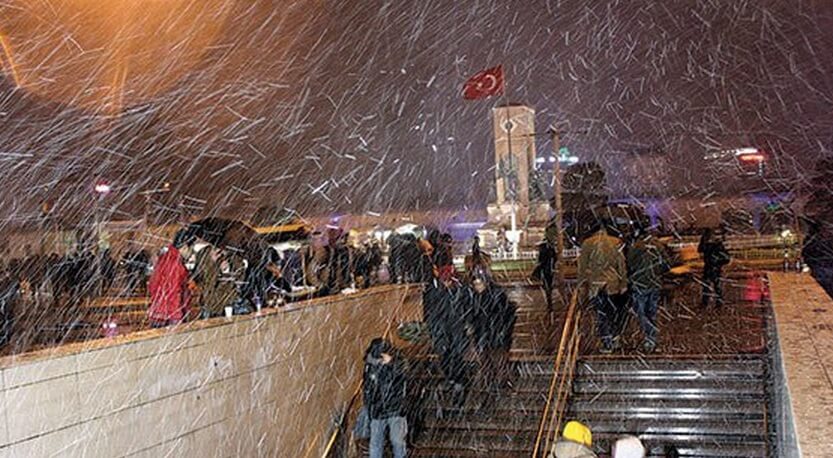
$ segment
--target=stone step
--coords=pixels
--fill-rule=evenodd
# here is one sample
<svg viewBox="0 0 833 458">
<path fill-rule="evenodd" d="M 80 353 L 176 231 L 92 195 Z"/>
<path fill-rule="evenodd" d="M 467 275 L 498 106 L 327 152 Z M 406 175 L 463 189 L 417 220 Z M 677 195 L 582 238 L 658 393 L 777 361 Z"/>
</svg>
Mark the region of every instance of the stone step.
<svg viewBox="0 0 833 458">
<path fill-rule="evenodd" d="M 761 420 L 723 420 L 706 422 L 701 420 L 673 420 L 664 418 L 659 421 L 652 419 L 604 419 L 593 417 L 592 418 L 580 419 L 590 428 L 594 435 L 601 434 L 621 435 L 630 434 L 638 436 L 642 435 L 687 437 L 690 435 L 706 437 L 710 437 L 712 442 L 725 443 L 763 442 L 766 432 L 766 423 Z"/>
<path fill-rule="evenodd" d="M 489 457 L 499 453 L 508 453 L 524 452 L 531 455 L 537 432 L 510 433 L 502 431 L 481 430 L 477 431 L 443 430 L 429 430 L 423 432 L 415 445 L 415 449 L 427 449 L 425 448 L 452 450 L 462 450 L 478 452 L 480 456 Z"/>
<path fill-rule="evenodd" d="M 629 378 L 638 377 L 646 379 L 655 378 L 738 378 L 760 378 L 764 376 L 765 365 L 759 358 L 727 361 L 689 360 L 637 359 L 604 359 L 582 360 L 577 365 L 577 377 L 587 376 L 594 379 L 598 377 L 623 378 Z"/>
<path fill-rule="evenodd" d="M 668 399 L 646 398 L 636 399 L 620 395 L 584 395 L 576 396 L 571 400 L 569 412 L 571 417 L 582 418 L 615 419 L 643 419 L 668 420 L 693 418 L 706 419 L 712 418 L 735 419 L 763 419 L 765 415 L 765 405 L 759 400 L 750 400 L 728 399 L 713 401 L 697 399 L 682 399 L 673 397 Z"/>
<path fill-rule="evenodd" d="M 617 394 L 631 396 L 635 399 L 730 399 L 734 398 L 743 399 L 764 399 L 765 389 L 764 383 L 759 380 L 718 380 L 720 381 L 698 379 L 641 381 L 637 380 L 593 380 L 579 379 L 573 382 L 573 392 L 579 394 Z"/>
</svg>

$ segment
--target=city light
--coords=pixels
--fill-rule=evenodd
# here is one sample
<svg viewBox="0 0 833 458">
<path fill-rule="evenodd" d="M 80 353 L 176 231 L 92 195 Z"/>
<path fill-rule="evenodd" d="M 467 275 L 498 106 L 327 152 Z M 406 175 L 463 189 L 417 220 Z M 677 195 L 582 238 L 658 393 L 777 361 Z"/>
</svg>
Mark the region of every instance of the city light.
<svg viewBox="0 0 833 458">
<path fill-rule="evenodd" d="M 95 184 L 94 189 L 95 192 L 100 195 L 104 195 L 109 194 L 112 190 L 111 186 L 106 182 L 99 182 Z"/>
<path fill-rule="evenodd" d="M 745 154 L 736 156 L 740 161 L 747 162 L 762 162 L 765 160 L 765 156 L 760 153 L 749 153 Z"/>
<path fill-rule="evenodd" d="M 765 157 L 761 150 L 757 148 L 751 147 L 745 147 L 736 149 L 729 151 L 739 160 L 745 162 L 761 162 L 765 161 Z"/>
</svg>

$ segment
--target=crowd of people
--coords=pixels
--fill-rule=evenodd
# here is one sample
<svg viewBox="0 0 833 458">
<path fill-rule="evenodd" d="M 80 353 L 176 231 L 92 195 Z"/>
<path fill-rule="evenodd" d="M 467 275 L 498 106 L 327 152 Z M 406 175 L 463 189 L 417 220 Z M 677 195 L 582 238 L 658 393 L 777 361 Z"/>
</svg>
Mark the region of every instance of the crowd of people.
<svg viewBox="0 0 833 458">
<path fill-rule="evenodd" d="M 431 230 L 425 239 L 410 239 L 416 249 L 402 245 L 398 246 L 410 261 L 397 266 L 392 245 L 392 271 L 402 273 L 402 281 L 420 279 L 423 283 L 423 320 L 427 329 L 433 351 L 438 356 L 445 387 L 451 394 L 455 406 L 462 407 L 474 383 L 488 396 L 494 396 L 509 383 L 508 359 L 516 316 L 516 307 L 509 299 L 503 288 L 494 281 L 485 258 L 476 257 L 465 275 L 458 275 L 452 263 L 451 236 Z M 374 339 L 365 354 L 363 392 L 367 418 L 371 458 L 382 458 L 386 436 L 390 440 L 395 457 L 405 457 L 407 453 L 407 438 L 408 425 L 405 412 L 407 378 L 402 355 L 385 339 Z M 473 353 L 475 361 L 474 370 L 470 369 L 466 359 L 468 353 Z"/>
<path fill-rule="evenodd" d="M 302 244 L 297 247 L 280 250 L 268 245 L 260 246 L 259 251 L 242 251 L 233 247 L 208 245 L 186 228 L 176 233 L 171 243 L 161 251 L 148 282 L 150 301 L 148 316 L 152 327 L 166 326 L 198 317 L 209 318 L 231 314 L 245 314 L 267 307 L 278 306 L 295 297 L 290 294 L 299 289 L 301 298 L 317 297 L 364 288 L 387 282 L 387 276 L 382 274 L 383 254 L 377 241 L 354 246 L 347 243 L 347 234 L 340 230 L 328 231 L 326 244 Z M 186 264 L 194 258 L 193 268 L 189 270 Z M 199 311 L 191 312 L 194 304 Z M 198 244 L 204 246 L 195 253 Z"/>
<path fill-rule="evenodd" d="M 309 239 L 281 251 L 266 245 L 256 253 L 244 253 L 233 247 L 212 245 L 198 238 L 189 227 L 177 232 L 170 244 L 153 253 L 144 248 L 124 250 L 117 259 L 108 248 L 97 247 L 91 242 L 78 244 L 78 248 L 70 254 L 33 254 L 27 246 L 26 256 L 0 263 L 0 345 L 9 341 L 22 304 L 60 312 L 60 316 L 74 322 L 79 321 L 81 305 L 100 297 L 150 297 L 148 320 L 152 326 L 164 326 L 192 319 L 222 316 L 230 306 L 233 314 L 249 313 L 263 307 L 279 305 L 288 300 L 324 296 L 390 282 L 423 282 L 434 264 L 451 265 L 450 235 L 433 230 L 423 239 L 411 234 L 393 234 L 387 242 L 390 248 L 389 263 L 384 263 L 384 254 L 380 241 L 348 242 L 348 233 L 338 228 L 328 228 L 321 243 Z"/>
<path fill-rule="evenodd" d="M 636 313 L 643 336 L 642 351 L 649 353 L 656 350 L 658 338 L 657 315 L 664 275 L 671 269 L 666 248 L 647 228 L 637 228 L 632 237 L 626 242 L 615 236 L 616 230 L 609 221 L 601 221 L 596 224 L 593 234 L 582 243 L 578 264 L 578 277 L 583 296 L 591 305 L 596 314 L 597 335 L 601 342 L 601 353 L 610 353 L 622 347 L 621 336 L 626 327 L 629 302 Z M 723 298 L 720 280 L 724 266 L 730 262 L 730 256 L 720 236 L 716 236 L 713 230 L 707 228 L 702 235 L 698 248 L 704 261 L 702 308 L 706 308 L 712 298 L 718 308 L 722 306 Z"/>
<path fill-rule="evenodd" d="M 22 333 L 29 320 L 36 319 L 41 328 L 69 329 L 79 324 L 78 308 L 85 302 L 120 288 L 122 294 L 141 294 L 144 290 L 150 263 L 146 250 L 126 252 L 119 262 L 115 261 L 109 249 L 98 250 L 81 246 L 75 252 L 63 256 L 55 253 L 43 255 L 32 254 L 0 264 L 0 348 L 11 342 L 14 333 L 25 341 L 36 339 L 38 330 L 29 329 Z M 17 343 L 26 348 L 26 343 L 22 341 Z M 31 252 L 30 248 L 26 247 L 25 252 Z M 27 312 L 30 318 L 23 317 Z"/>
<path fill-rule="evenodd" d="M 35 301 L 51 298 L 52 304 L 64 306 L 76 304 L 84 300 L 116 290 L 125 295 L 143 294 L 150 267 L 150 257 L 147 250 L 128 250 L 118 261 L 113 257 L 110 249 L 82 248 L 63 256 L 56 253 L 46 254 L 31 254 L 22 258 L 14 258 L 0 266 L 1 271 L 15 279 L 28 296 L 23 299 Z"/>
</svg>

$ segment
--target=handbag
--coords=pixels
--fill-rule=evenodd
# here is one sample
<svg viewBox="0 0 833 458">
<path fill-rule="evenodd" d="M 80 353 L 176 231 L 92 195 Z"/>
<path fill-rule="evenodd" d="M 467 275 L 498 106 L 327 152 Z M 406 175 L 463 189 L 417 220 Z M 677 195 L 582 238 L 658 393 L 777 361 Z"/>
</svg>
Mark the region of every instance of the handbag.
<svg viewBox="0 0 833 458">
<path fill-rule="evenodd" d="M 370 439 L 371 429 L 370 420 L 368 410 L 366 406 L 362 406 L 357 416 L 356 421 L 353 430 L 353 435 L 354 439 Z"/>
</svg>

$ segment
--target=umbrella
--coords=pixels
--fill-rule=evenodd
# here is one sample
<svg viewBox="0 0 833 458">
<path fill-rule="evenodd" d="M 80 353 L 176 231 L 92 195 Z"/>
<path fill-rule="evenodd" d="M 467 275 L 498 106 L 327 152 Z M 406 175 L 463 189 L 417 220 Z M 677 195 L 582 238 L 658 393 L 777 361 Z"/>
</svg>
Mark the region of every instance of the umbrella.
<svg viewBox="0 0 833 458">
<path fill-rule="evenodd" d="M 413 234 L 417 231 L 418 227 L 416 224 L 408 223 L 396 229 L 395 232 L 399 234 L 409 234 L 407 233 Z"/>
<path fill-rule="evenodd" d="M 238 220 L 211 217 L 192 222 L 188 227 L 188 232 L 214 246 L 229 250 L 247 259 L 251 263 L 257 263 L 266 247 L 263 238 L 252 227 Z"/>
</svg>

